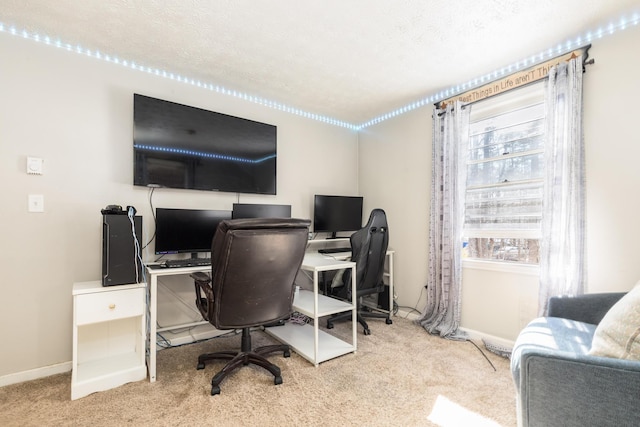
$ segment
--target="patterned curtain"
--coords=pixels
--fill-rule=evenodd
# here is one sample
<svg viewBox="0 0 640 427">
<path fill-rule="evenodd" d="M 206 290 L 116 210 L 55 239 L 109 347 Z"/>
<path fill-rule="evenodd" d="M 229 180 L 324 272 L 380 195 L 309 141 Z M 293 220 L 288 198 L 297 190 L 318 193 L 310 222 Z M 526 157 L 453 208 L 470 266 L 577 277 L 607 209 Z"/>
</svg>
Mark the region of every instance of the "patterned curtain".
<svg viewBox="0 0 640 427">
<path fill-rule="evenodd" d="M 547 123 L 545 153 L 545 189 L 543 197 L 542 235 L 540 253 L 539 315 L 546 315 L 549 297 L 559 295 L 577 295 L 584 292 L 585 272 L 585 180 L 584 149 L 582 129 L 582 56 L 566 62 L 550 69 L 545 98 L 547 117 Z"/>
<path fill-rule="evenodd" d="M 433 114 L 432 176 L 431 193 L 429 275 L 427 291 L 427 305 L 418 321 L 429 333 L 452 339 L 464 338 L 459 331 L 461 294 L 462 230 L 463 226 L 466 177 L 466 160 L 468 156 L 468 134 L 470 107 L 464 107 L 457 101 L 442 110 L 436 109 Z"/>
</svg>

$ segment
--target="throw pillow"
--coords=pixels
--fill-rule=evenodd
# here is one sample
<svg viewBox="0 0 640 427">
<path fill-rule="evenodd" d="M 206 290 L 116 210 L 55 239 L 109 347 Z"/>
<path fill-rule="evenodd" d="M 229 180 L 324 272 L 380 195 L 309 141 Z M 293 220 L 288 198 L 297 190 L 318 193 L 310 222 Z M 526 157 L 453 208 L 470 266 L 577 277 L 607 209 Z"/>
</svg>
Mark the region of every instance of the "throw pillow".
<svg viewBox="0 0 640 427">
<path fill-rule="evenodd" d="M 589 351 L 589 355 L 626 359 L 640 360 L 640 281 L 635 287 L 614 305 L 607 313 L 597 327 L 593 338 L 591 350 Z"/>
</svg>

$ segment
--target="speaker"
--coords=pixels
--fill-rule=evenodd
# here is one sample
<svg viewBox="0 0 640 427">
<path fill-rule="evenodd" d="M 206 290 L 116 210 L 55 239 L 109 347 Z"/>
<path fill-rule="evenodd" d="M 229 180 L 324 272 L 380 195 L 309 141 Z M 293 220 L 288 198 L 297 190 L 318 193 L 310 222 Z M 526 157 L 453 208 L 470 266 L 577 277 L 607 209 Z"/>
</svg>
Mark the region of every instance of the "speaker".
<svg viewBox="0 0 640 427">
<path fill-rule="evenodd" d="M 141 278 L 142 266 L 140 261 L 136 255 L 136 243 L 133 237 L 134 233 L 132 229 L 132 224 L 128 215 L 112 214 L 104 214 L 103 219 L 102 271 L 102 286 L 108 286 L 137 283 L 137 278 Z M 139 246 L 141 244 L 142 226 L 142 216 L 134 216 L 133 221 L 136 238 Z"/>
</svg>

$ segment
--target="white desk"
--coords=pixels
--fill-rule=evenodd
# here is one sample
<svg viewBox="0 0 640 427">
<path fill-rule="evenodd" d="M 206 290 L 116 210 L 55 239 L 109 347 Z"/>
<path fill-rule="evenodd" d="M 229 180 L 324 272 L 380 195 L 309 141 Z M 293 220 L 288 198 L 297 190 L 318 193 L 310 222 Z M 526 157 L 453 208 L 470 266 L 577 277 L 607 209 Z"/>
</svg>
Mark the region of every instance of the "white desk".
<svg viewBox="0 0 640 427">
<path fill-rule="evenodd" d="M 267 333 L 288 344 L 298 353 L 316 366 L 322 362 L 356 350 L 357 346 L 357 321 L 352 321 L 352 342 L 348 343 L 338 339 L 327 333 L 318 329 L 319 317 L 352 310 L 352 319 L 356 319 L 356 305 L 321 295 L 318 290 L 320 272 L 352 268 L 352 278 L 353 294 L 355 294 L 355 262 L 344 260 L 350 257 L 350 253 L 323 255 L 314 250 L 310 250 L 305 255 L 301 269 L 313 273 L 314 292 L 301 290 L 294 300 L 293 309 L 314 319 L 314 325 L 288 325 L 267 328 Z M 157 306 L 158 278 L 163 276 L 180 275 L 188 275 L 194 272 L 210 271 L 211 266 L 198 266 L 196 267 L 162 268 L 147 267 L 148 290 L 149 294 L 149 329 L 147 339 L 147 360 L 150 382 L 156 382 L 156 347 L 157 333 L 168 330 L 207 324 L 207 321 L 197 322 L 158 329 L 157 325 L 158 311 Z M 393 250 L 387 253 L 387 270 L 384 275 L 388 278 L 389 291 L 389 308 L 393 310 Z"/>
<path fill-rule="evenodd" d="M 352 285 L 355 293 L 355 262 L 338 260 L 309 252 L 305 256 L 301 269 L 313 272 L 314 278 L 314 292 L 301 290 L 295 297 L 293 305 L 295 310 L 308 316 L 314 318 L 314 325 L 300 325 L 286 324 L 282 326 L 267 328 L 267 332 L 279 340 L 290 345 L 297 353 L 316 365 L 321 362 L 347 353 L 356 351 L 356 344 L 357 322 L 353 322 L 352 343 L 345 342 L 318 329 L 319 317 L 342 312 L 352 310 L 352 318 L 356 319 L 356 308 L 355 304 L 320 295 L 318 291 L 318 272 L 348 268 L 352 268 Z M 156 357 L 157 350 L 156 346 L 157 334 L 163 330 L 176 329 L 208 323 L 204 321 L 158 329 L 157 325 L 158 309 L 157 311 L 158 277 L 174 275 L 185 275 L 201 271 L 210 271 L 210 266 L 166 268 L 154 268 L 147 266 L 147 278 L 149 282 L 149 317 L 150 321 L 147 342 L 148 353 L 147 360 L 150 382 L 155 382 L 157 366 Z"/>
</svg>

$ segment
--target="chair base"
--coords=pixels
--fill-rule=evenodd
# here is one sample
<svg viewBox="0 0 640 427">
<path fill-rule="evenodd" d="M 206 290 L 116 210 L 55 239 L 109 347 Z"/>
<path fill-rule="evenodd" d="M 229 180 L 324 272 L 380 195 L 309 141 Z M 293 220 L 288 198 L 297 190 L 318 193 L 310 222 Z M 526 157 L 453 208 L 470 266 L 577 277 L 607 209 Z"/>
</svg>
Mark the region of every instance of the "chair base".
<svg viewBox="0 0 640 427">
<path fill-rule="evenodd" d="M 371 332 L 367 323 L 364 318 L 366 317 L 371 318 L 385 318 L 385 324 L 392 324 L 391 314 L 379 313 L 368 311 L 358 311 L 357 316 L 357 321 L 364 327 L 363 331 L 364 335 L 370 335 Z M 335 326 L 332 324 L 336 321 L 349 320 L 353 317 L 351 312 L 344 312 L 338 314 L 332 315 L 327 321 L 327 328 L 331 329 Z"/>
<path fill-rule="evenodd" d="M 211 381 L 211 396 L 220 394 L 220 383 L 231 373 L 236 369 L 251 364 L 257 365 L 269 371 L 274 377 L 274 384 L 279 385 L 283 382 L 280 368 L 276 365 L 267 360 L 265 356 L 272 353 L 282 351 L 284 357 L 290 357 L 290 347 L 287 345 L 270 345 L 261 347 L 251 350 L 251 339 L 249 333 L 249 328 L 243 328 L 242 341 L 242 348 L 240 352 L 230 351 L 225 351 L 203 354 L 198 357 L 197 370 L 204 369 L 205 363 L 214 360 L 230 360 L 217 374 L 216 372 Z"/>
</svg>

